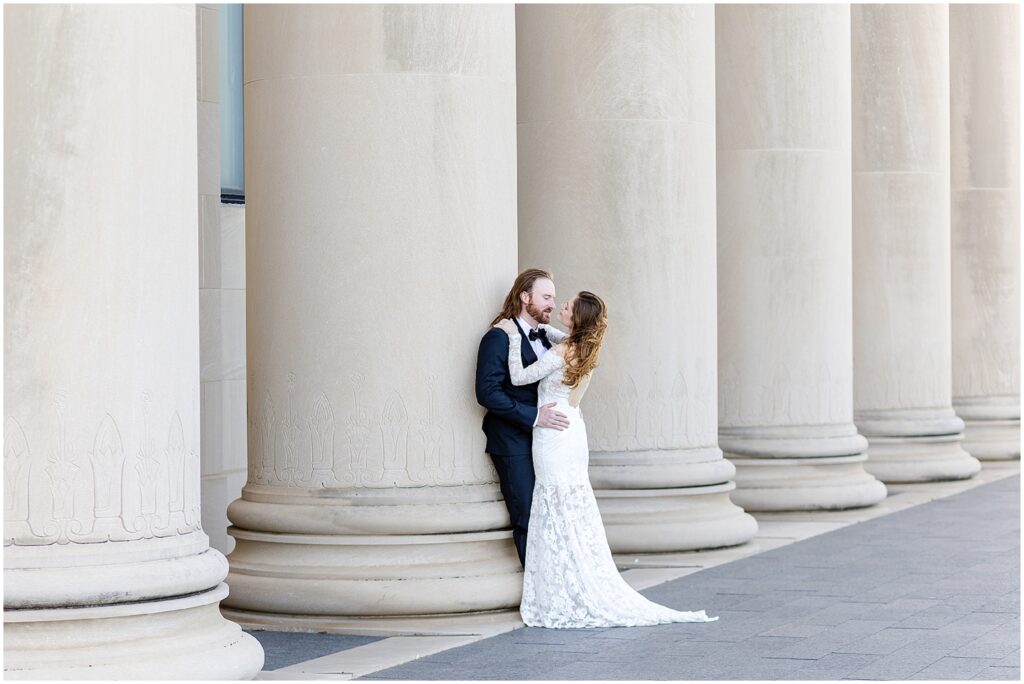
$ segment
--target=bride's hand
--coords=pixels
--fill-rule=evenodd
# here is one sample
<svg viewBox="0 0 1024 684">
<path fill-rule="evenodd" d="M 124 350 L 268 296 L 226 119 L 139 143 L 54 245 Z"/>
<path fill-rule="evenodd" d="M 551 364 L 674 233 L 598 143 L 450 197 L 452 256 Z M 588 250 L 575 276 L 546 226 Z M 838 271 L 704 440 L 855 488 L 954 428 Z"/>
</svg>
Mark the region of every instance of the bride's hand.
<svg viewBox="0 0 1024 684">
<path fill-rule="evenodd" d="M 511 319 L 503 319 L 493 326 L 494 327 L 500 329 L 507 333 L 508 335 L 512 335 L 518 333 L 518 328 Z"/>
</svg>

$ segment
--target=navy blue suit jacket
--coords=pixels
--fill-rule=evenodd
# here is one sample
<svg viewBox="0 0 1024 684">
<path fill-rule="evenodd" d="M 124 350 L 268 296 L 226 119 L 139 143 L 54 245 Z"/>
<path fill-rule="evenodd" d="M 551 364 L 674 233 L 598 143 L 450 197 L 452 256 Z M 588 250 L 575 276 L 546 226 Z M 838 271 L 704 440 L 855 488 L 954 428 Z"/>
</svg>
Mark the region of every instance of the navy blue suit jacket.
<svg viewBox="0 0 1024 684">
<path fill-rule="evenodd" d="M 532 453 L 532 429 L 538 413 L 538 383 L 520 386 L 512 385 L 508 364 L 509 341 L 506 332 L 492 327 L 483 337 L 480 343 L 477 362 L 475 388 L 478 403 L 487 408 L 482 427 L 487 439 L 486 450 L 488 454 L 505 455 L 523 455 Z M 527 336 L 516 321 L 524 340 L 521 346 L 521 355 L 524 368 L 539 360 L 531 345 L 524 342 Z"/>
</svg>

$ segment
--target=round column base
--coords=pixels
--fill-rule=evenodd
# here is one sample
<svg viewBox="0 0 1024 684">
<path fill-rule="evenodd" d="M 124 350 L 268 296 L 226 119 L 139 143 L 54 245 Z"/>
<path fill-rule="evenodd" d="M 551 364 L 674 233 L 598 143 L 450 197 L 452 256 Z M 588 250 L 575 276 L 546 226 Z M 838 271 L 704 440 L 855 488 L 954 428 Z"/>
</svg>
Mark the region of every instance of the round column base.
<svg viewBox="0 0 1024 684">
<path fill-rule="evenodd" d="M 430 615 L 410 617 L 342 617 L 311 615 L 284 615 L 252 612 L 223 608 L 221 614 L 246 629 L 388 637 L 393 636 L 440 636 L 472 633 L 479 630 L 490 631 L 489 626 L 521 622 L 518 606 L 512 609 L 475 613 Z"/>
<path fill-rule="evenodd" d="M 737 487 L 732 481 L 723 484 L 665 489 L 615 489 L 595 491 L 610 547 L 613 553 L 654 553 L 688 551 L 736 545 L 749 541 L 757 532 L 757 521 L 731 501 L 728 494 Z"/>
<path fill-rule="evenodd" d="M 236 547 L 229 557 L 230 571 L 227 578 L 233 593 L 224 603 L 225 608 L 257 616 L 303 619 L 412 616 L 469 613 L 517 608 L 521 599 L 522 571 L 509 531 L 419 535 L 321 535 L 256 532 L 230 527 L 228 533 L 236 539 Z"/>
<path fill-rule="evenodd" d="M 229 592 L 223 583 L 216 588 L 188 596 L 135 603 L 89 607 L 10 610 L 4 611 L 4 679 L 150 680 L 204 679 L 208 680 L 253 679 L 262 668 L 264 661 L 263 650 L 257 640 L 221 616 L 217 605 Z"/>
<path fill-rule="evenodd" d="M 981 468 L 980 462 L 961 447 L 962 433 L 943 435 L 934 435 L 915 437 L 883 437 L 869 436 L 869 457 L 865 467 L 868 472 L 886 483 L 915 483 L 935 481 L 966 479 L 978 473 Z"/>
<path fill-rule="evenodd" d="M 962 446 L 970 455 L 981 461 L 999 461 L 1020 460 L 1021 451 L 1020 420 L 973 420 L 967 419 Z"/>
<path fill-rule="evenodd" d="M 887 495 L 886 486 L 865 470 L 866 453 L 844 456 L 789 458 L 728 458 L 736 467 L 736 490 L 732 495 L 733 502 L 747 511 L 766 512 L 783 511 L 838 510 L 870 506 L 882 501 Z"/>
</svg>

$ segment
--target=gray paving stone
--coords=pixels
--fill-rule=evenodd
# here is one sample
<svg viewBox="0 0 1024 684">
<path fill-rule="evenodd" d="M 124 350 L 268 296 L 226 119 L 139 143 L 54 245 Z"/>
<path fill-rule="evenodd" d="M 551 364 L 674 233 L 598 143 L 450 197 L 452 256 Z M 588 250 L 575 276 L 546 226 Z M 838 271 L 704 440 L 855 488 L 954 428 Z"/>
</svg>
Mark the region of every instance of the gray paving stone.
<svg viewBox="0 0 1024 684">
<path fill-rule="evenodd" d="M 698 633 L 691 632 L 680 637 L 710 641 L 741 641 L 753 637 L 778 624 L 777 620 L 772 616 L 759 613 L 736 613 L 728 611 L 714 611 L 719 617 L 718 621 L 701 625 L 702 631 Z"/>
<path fill-rule="evenodd" d="M 721 619 L 714 623 L 594 630 L 517 630 L 373 674 L 366 679 L 672 680 L 871 679 L 1017 679 L 1020 665 L 1019 578 L 1019 477 L 1015 476 L 943 499 L 870 520 L 668 582 L 642 592 L 651 599 L 680 609 L 704 609 Z"/>
<path fill-rule="evenodd" d="M 986 633 L 998 628 L 1000 626 L 965 623 L 958 621 L 954 622 L 931 632 L 925 637 L 918 641 L 923 647 L 935 649 L 944 649 L 951 652 L 973 641 Z"/>
<path fill-rule="evenodd" d="M 982 670 L 970 679 L 975 680 L 996 680 L 1021 681 L 1020 668 L 1002 667 L 991 666 Z"/>
<path fill-rule="evenodd" d="M 760 633 L 759 636 L 801 637 L 807 637 L 819 634 L 828 628 L 824 625 L 817 625 L 794 622 L 779 626 Z"/>
<path fill-rule="evenodd" d="M 662 669 L 653 676 L 648 676 L 646 665 L 642 669 L 643 675 L 639 674 L 632 679 L 675 679 L 722 680 L 791 679 L 808 664 L 806 660 L 769 658 L 761 656 L 752 656 L 742 659 L 730 654 L 712 654 L 691 662 L 686 670 Z"/>
<path fill-rule="evenodd" d="M 901 628 L 924 629 L 938 629 L 964 617 L 964 611 L 943 603 L 938 603 L 933 606 L 900 620 L 895 626 Z"/>
<path fill-rule="evenodd" d="M 852 670 L 846 675 L 850 678 L 876 680 L 904 680 L 928 666 L 947 656 L 948 651 L 929 649 L 911 644 L 874 660 L 863 666 Z"/>
<path fill-rule="evenodd" d="M 1015 651 L 996 662 L 993 666 L 1000 667 L 1015 667 L 1019 668 L 1021 660 L 1019 647 Z"/>
<path fill-rule="evenodd" d="M 793 675 L 793 679 L 838 680 L 843 678 L 851 672 L 878 659 L 878 656 L 862 654 L 848 654 L 830 653 L 822 658 L 815 660 L 809 660 Z"/>
<path fill-rule="evenodd" d="M 878 610 L 878 604 L 864 603 L 855 601 L 838 600 L 827 607 L 808 616 L 805 621 L 809 624 L 836 626 L 850 620 L 864 620 L 871 619 L 873 613 Z M 895 620 L 888 620 L 894 623 Z"/>
<path fill-rule="evenodd" d="M 993 663 L 993 659 L 979 658 L 960 658 L 947 656 L 926 667 L 907 679 L 913 680 L 952 679 L 969 679 L 986 669 Z"/>
<path fill-rule="evenodd" d="M 995 629 L 984 634 L 978 638 L 958 648 L 948 655 L 957 657 L 988 658 L 1000 659 L 1019 650 L 1019 632 L 1000 629 Z"/>
<path fill-rule="evenodd" d="M 1016 614 L 1020 614 L 1021 610 L 1019 598 L 1000 597 L 982 604 L 977 610 L 980 612 L 984 611 L 993 612 L 1002 612 Z"/>
<path fill-rule="evenodd" d="M 673 656 L 661 661 L 636 661 L 615 667 L 606 662 L 594 662 L 582 661 L 553 668 L 543 673 L 543 679 L 558 680 L 576 680 L 580 679 L 593 680 L 648 679 L 696 679 L 703 666 L 701 657 Z"/>
<path fill-rule="evenodd" d="M 817 659 L 833 652 L 849 652 L 845 647 L 856 643 L 862 639 L 877 633 L 891 626 L 891 622 L 868 621 L 851 619 L 834 626 L 830 629 L 813 636 L 806 638 L 777 654 L 780 657 Z"/>
<path fill-rule="evenodd" d="M 330 635 L 263 630 L 245 630 L 259 641 L 264 650 L 265 658 L 264 670 L 271 671 L 297 663 L 309 660 L 377 641 L 383 637 Z"/>
<path fill-rule="evenodd" d="M 886 628 L 865 638 L 835 650 L 835 652 L 886 655 L 894 652 L 931 634 L 931 630 L 917 629 L 898 629 Z"/>
</svg>

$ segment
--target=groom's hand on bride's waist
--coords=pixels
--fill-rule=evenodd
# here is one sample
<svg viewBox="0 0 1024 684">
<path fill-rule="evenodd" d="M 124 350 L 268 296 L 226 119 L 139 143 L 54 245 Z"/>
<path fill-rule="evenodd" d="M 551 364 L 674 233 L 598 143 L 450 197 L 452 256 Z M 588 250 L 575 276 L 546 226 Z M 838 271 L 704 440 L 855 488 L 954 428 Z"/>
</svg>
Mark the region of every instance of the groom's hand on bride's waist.
<svg viewBox="0 0 1024 684">
<path fill-rule="evenodd" d="M 556 402 L 552 402 L 539 407 L 537 426 L 547 428 L 559 430 L 564 430 L 570 425 L 566 415 L 554 409 Z"/>
</svg>

